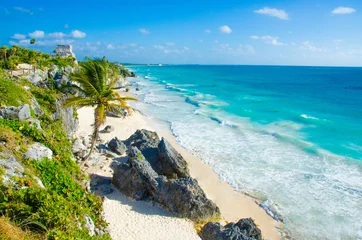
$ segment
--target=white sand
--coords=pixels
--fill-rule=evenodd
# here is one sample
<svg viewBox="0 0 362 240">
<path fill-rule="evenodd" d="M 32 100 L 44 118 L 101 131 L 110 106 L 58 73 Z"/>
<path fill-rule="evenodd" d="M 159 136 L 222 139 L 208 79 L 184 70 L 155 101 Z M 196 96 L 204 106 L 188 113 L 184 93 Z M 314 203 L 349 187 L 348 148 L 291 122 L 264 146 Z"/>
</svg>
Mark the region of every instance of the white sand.
<svg viewBox="0 0 362 240">
<path fill-rule="evenodd" d="M 252 217 L 262 231 L 263 237 L 270 240 L 275 239 L 281 239 L 277 229 L 282 226 L 273 219 L 251 199 L 234 191 L 228 184 L 220 180 L 214 171 L 209 166 L 193 156 L 183 148 L 177 144 L 174 137 L 149 118 L 137 113 L 129 117 L 122 119 L 108 117 L 105 125 L 111 125 L 115 127 L 115 131 L 111 133 L 101 134 L 101 139 L 108 141 L 117 136 L 121 140 L 127 139 L 130 136 L 138 129 L 156 130 L 159 135 L 164 137 L 170 141 L 173 145 L 183 156 L 188 161 L 192 177 L 196 178 L 208 197 L 216 203 L 220 210 L 225 220 L 229 222 L 236 222 L 241 218 Z M 179 239 L 185 240 L 200 239 L 197 234 L 191 221 L 174 217 L 166 211 L 158 207 L 150 205 L 144 202 L 138 202 L 130 200 L 117 191 L 109 195 L 106 195 L 104 203 L 104 216 L 109 225 L 111 237 L 115 240 L 141 239 L 156 240 Z M 90 107 L 78 110 L 80 122 L 80 132 L 92 133 L 93 111 Z M 98 165 L 87 170 L 88 173 L 95 173 L 99 175 L 112 176 L 112 171 L 109 166 L 113 160 L 108 160 L 104 168 L 100 169 Z"/>
</svg>

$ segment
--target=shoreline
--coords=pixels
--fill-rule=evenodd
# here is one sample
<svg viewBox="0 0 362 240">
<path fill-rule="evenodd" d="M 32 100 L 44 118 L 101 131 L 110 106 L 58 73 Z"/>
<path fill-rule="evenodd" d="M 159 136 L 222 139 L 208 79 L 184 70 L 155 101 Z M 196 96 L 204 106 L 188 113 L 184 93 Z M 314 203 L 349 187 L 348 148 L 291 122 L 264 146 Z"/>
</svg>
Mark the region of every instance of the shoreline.
<svg viewBox="0 0 362 240">
<path fill-rule="evenodd" d="M 251 198 L 236 191 L 227 183 L 221 180 L 212 167 L 205 163 L 200 159 L 194 156 L 179 144 L 169 129 L 162 127 L 161 123 L 151 117 L 136 112 L 124 119 L 108 117 L 104 126 L 111 125 L 115 127 L 115 131 L 111 133 L 100 134 L 100 138 L 105 142 L 117 137 L 122 140 L 126 139 L 139 129 L 145 129 L 157 132 L 160 138 L 165 137 L 185 159 L 188 162 L 191 176 L 196 179 L 208 198 L 214 202 L 219 208 L 224 222 L 237 222 L 239 219 L 251 217 L 262 231 L 263 237 L 269 240 L 282 239 L 279 230 L 283 225 L 275 220 L 270 216 Z M 110 233 L 113 239 L 125 239 L 123 234 L 128 234 L 130 239 L 139 239 L 148 238 L 152 231 L 145 235 L 130 234 L 132 231 L 137 232 L 141 231 L 147 233 L 145 225 L 153 229 L 155 228 L 154 222 L 158 222 L 163 230 L 157 229 L 158 237 L 162 236 L 164 230 L 165 235 L 171 228 L 178 227 L 177 233 L 173 233 L 184 237 L 179 239 L 199 239 L 193 224 L 190 220 L 177 218 L 157 206 L 153 206 L 148 203 L 134 201 L 128 199 L 116 190 L 114 192 L 105 196 L 103 216 L 109 224 Z M 78 133 L 90 133 L 93 121 L 92 108 L 84 108 L 78 110 L 80 126 Z M 109 159 L 104 167 L 91 167 L 85 171 L 89 174 L 96 174 L 104 176 L 111 177 L 113 172 L 111 168 L 113 160 Z M 127 93 L 117 90 L 123 95 L 129 95 L 134 96 L 134 93 Z M 130 220 L 130 223 L 123 222 L 125 217 Z M 131 222 L 135 222 L 130 230 L 125 231 L 130 227 Z M 151 221 L 148 213 L 152 212 Z M 137 211 L 133 209 L 141 209 L 143 210 Z M 124 216 L 119 219 L 120 215 Z"/>
</svg>

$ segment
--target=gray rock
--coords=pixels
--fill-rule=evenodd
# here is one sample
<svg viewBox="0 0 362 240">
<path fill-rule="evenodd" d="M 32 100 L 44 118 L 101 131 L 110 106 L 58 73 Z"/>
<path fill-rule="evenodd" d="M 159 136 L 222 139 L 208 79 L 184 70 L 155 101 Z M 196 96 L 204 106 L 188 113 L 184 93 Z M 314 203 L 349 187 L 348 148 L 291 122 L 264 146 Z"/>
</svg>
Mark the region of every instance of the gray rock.
<svg viewBox="0 0 362 240">
<path fill-rule="evenodd" d="M 150 164 L 136 147 L 130 147 L 128 154 L 129 155 L 128 162 L 119 164 L 115 169 L 112 182 L 121 192 L 130 197 L 139 200 L 152 199 L 177 216 L 188 218 L 195 221 L 204 220 L 219 216 L 220 212 L 217 206 L 207 198 L 205 194 L 198 184 L 196 180 L 191 178 L 182 178 L 174 180 L 169 180 L 165 177 L 157 174 L 152 168 Z"/>
<path fill-rule="evenodd" d="M 112 139 L 108 144 L 108 148 L 112 151 L 120 155 L 122 155 L 126 153 L 127 149 L 126 145 L 120 140 L 116 137 Z"/>
<path fill-rule="evenodd" d="M 31 106 L 35 113 L 36 118 L 37 117 L 42 117 L 40 116 L 44 115 L 44 111 L 43 111 L 35 98 L 34 97 L 31 101 Z"/>
<path fill-rule="evenodd" d="M 116 109 L 118 110 L 111 110 L 113 111 L 107 110 L 106 111 L 106 116 L 109 117 L 120 118 L 124 118 L 129 115 L 128 111 L 124 109 L 119 107 L 119 108 Z"/>
<path fill-rule="evenodd" d="M 124 88 L 130 85 L 130 84 L 126 79 L 121 76 L 119 76 L 116 82 L 113 87 L 115 89 Z"/>
<path fill-rule="evenodd" d="M 56 56 L 65 57 L 71 56 L 75 58 L 76 58 L 76 56 L 73 52 L 72 49 L 72 45 L 57 45 L 55 50 L 54 51 Z"/>
<path fill-rule="evenodd" d="M 181 156 L 166 139 L 162 138 L 162 139 L 158 146 L 159 157 L 159 161 L 161 165 L 161 170 L 158 174 L 164 175 L 169 178 L 182 178 L 189 177 L 190 175 L 186 160 Z"/>
<path fill-rule="evenodd" d="M 284 220 L 282 216 L 279 212 L 277 208 L 276 208 L 271 200 L 266 200 L 262 202 L 258 205 L 261 207 L 265 210 L 267 214 L 277 221 L 282 222 L 284 222 Z"/>
<path fill-rule="evenodd" d="M 19 107 L 12 107 L 14 106 L 7 107 L 4 109 L 0 109 L 0 116 L 7 119 L 14 119 L 25 120 L 30 119 L 31 115 L 30 108 L 28 104 L 25 104 Z"/>
<path fill-rule="evenodd" d="M 35 181 L 36 181 L 39 186 L 40 187 L 44 189 L 45 189 L 45 187 L 42 182 L 39 178 L 35 176 L 36 177 L 33 177 Z"/>
<path fill-rule="evenodd" d="M 88 230 L 90 236 L 94 236 L 95 234 L 95 225 L 93 221 L 89 216 L 85 215 L 84 218 L 86 222 L 84 226 L 84 228 Z"/>
<path fill-rule="evenodd" d="M 126 140 L 125 139 L 124 143 L 127 147 L 132 146 L 137 147 L 142 153 L 142 154 L 151 165 L 154 170 L 158 173 L 162 172 L 160 163 L 158 160 L 158 146 L 160 142 L 160 140 L 156 132 L 149 131 L 144 129 L 140 130 L 138 130 Z"/>
<path fill-rule="evenodd" d="M 24 158 L 27 159 L 40 161 L 44 159 L 45 158 L 52 159 L 53 151 L 41 144 L 37 142 L 30 146 L 24 155 Z"/>
<path fill-rule="evenodd" d="M 24 172 L 24 169 L 16 159 L 15 157 L 9 154 L 4 153 L 0 153 L 0 166 L 4 168 L 5 170 L 5 174 L 1 177 L 3 178 L 3 182 L 7 187 L 9 184 L 10 183 L 15 183 L 10 179 L 13 177 L 22 177 Z"/>
<path fill-rule="evenodd" d="M 77 130 L 79 126 L 79 120 L 74 117 L 74 111 L 75 111 L 73 107 L 64 108 L 63 106 L 64 100 L 65 102 L 66 96 L 61 99 L 56 101 L 56 111 L 53 115 L 53 120 L 61 119 L 63 123 L 63 129 L 67 134 L 69 138 L 73 138 L 72 137 Z"/>
<path fill-rule="evenodd" d="M 72 146 L 72 152 L 75 154 L 81 153 L 82 151 L 86 151 L 87 149 L 87 148 L 83 143 L 82 139 L 78 138 L 74 141 L 74 142 Z"/>
<path fill-rule="evenodd" d="M 43 81 L 42 77 L 40 75 L 36 73 L 33 73 L 25 77 L 34 85 L 35 85 L 39 84 L 42 80 Z"/>
<path fill-rule="evenodd" d="M 108 125 L 101 131 L 104 133 L 110 133 L 114 131 L 115 130 L 113 126 L 109 125 Z"/>
<path fill-rule="evenodd" d="M 236 223 L 230 223 L 223 227 L 220 223 L 211 222 L 207 223 L 201 230 L 199 234 L 202 240 L 262 240 L 262 235 L 260 229 L 256 226 L 254 222 L 251 218 L 241 219 Z"/>
</svg>

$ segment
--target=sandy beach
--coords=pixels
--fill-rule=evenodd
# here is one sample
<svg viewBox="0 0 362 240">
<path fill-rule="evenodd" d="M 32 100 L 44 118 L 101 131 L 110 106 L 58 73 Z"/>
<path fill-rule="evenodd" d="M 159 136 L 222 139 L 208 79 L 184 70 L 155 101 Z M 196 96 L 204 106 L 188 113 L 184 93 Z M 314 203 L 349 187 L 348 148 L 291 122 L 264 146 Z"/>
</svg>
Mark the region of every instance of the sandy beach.
<svg viewBox="0 0 362 240">
<path fill-rule="evenodd" d="M 164 137 L 171 142 L 174 146 L 188 162 L 192 178 L 197 179 L 200 185 L 206 193 L 207 197 L 214 201 L 220 209 L 225 222 L 235 222 L 242 218 L 252 217 L 261 230 L 264 238 L 272 240 L 277 239 L 281 239 L 278 229 L 281 225 L 271 217 L 251 199 L 233 190 L 230 185 L 220 180 L 216 173 L 207 165 L 180 146 L 175 139 L 167 129 L 162 129 L 158 123 L 148 117 L 136 112 L 131 116 L 124 119 L 108 117 L 105 125 L 111 125 L 115 127 L 115 132 L 99 134 L 102 141 L 106 142 L 115 137 L 124 140 L 130 136 L 138 129 L 145 129 L 157 132 L 160 137 Z M 153 204 L 140 201 L 134 201 L 127 198 L 116 190 L 113 193 L 105 196 L 103 214 L 105 219 L 109 224 L 109 229 L 111 237 L 115 240 L 142 239 L 191 239 L 200 239 L 196 232 L 194 225 L 190 220 L 177 218 L 170 213 Z M 78 110 L 80 125 L 78 134 L 83 135 L 91 132 L 93 120 L 93 108 L 83 108 Z M 110 159 L 102 166 L 94 166 L 87 169 L 87 173 L 111 177 L 113 172 L 111 165 L 114 160 Z"/>
</svg>

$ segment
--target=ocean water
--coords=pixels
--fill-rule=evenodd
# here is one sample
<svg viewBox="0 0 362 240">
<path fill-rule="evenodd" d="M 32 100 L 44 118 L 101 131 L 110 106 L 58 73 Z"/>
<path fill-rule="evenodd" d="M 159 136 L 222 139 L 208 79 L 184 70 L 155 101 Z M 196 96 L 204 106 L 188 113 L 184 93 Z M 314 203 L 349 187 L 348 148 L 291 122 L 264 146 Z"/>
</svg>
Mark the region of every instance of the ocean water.
<svg viewBox="0 0 362 240">
<path fill-rule="evenodd" d="M 149 66 L 129 66 L 140 77 L 132 80 L 141 90 L 136 94 L 143 103 L 135 105 L 146 114 L 167 125 L 181 145 L 209 164 L 222 179 L 228 182 L 237 190 L 272 202 L 284 218 L 287 227 L 296 239 L 362 239 L 362 68 L 311 67 L 247 66 L 199 66 L 195 65 Z"/>
</svg>

